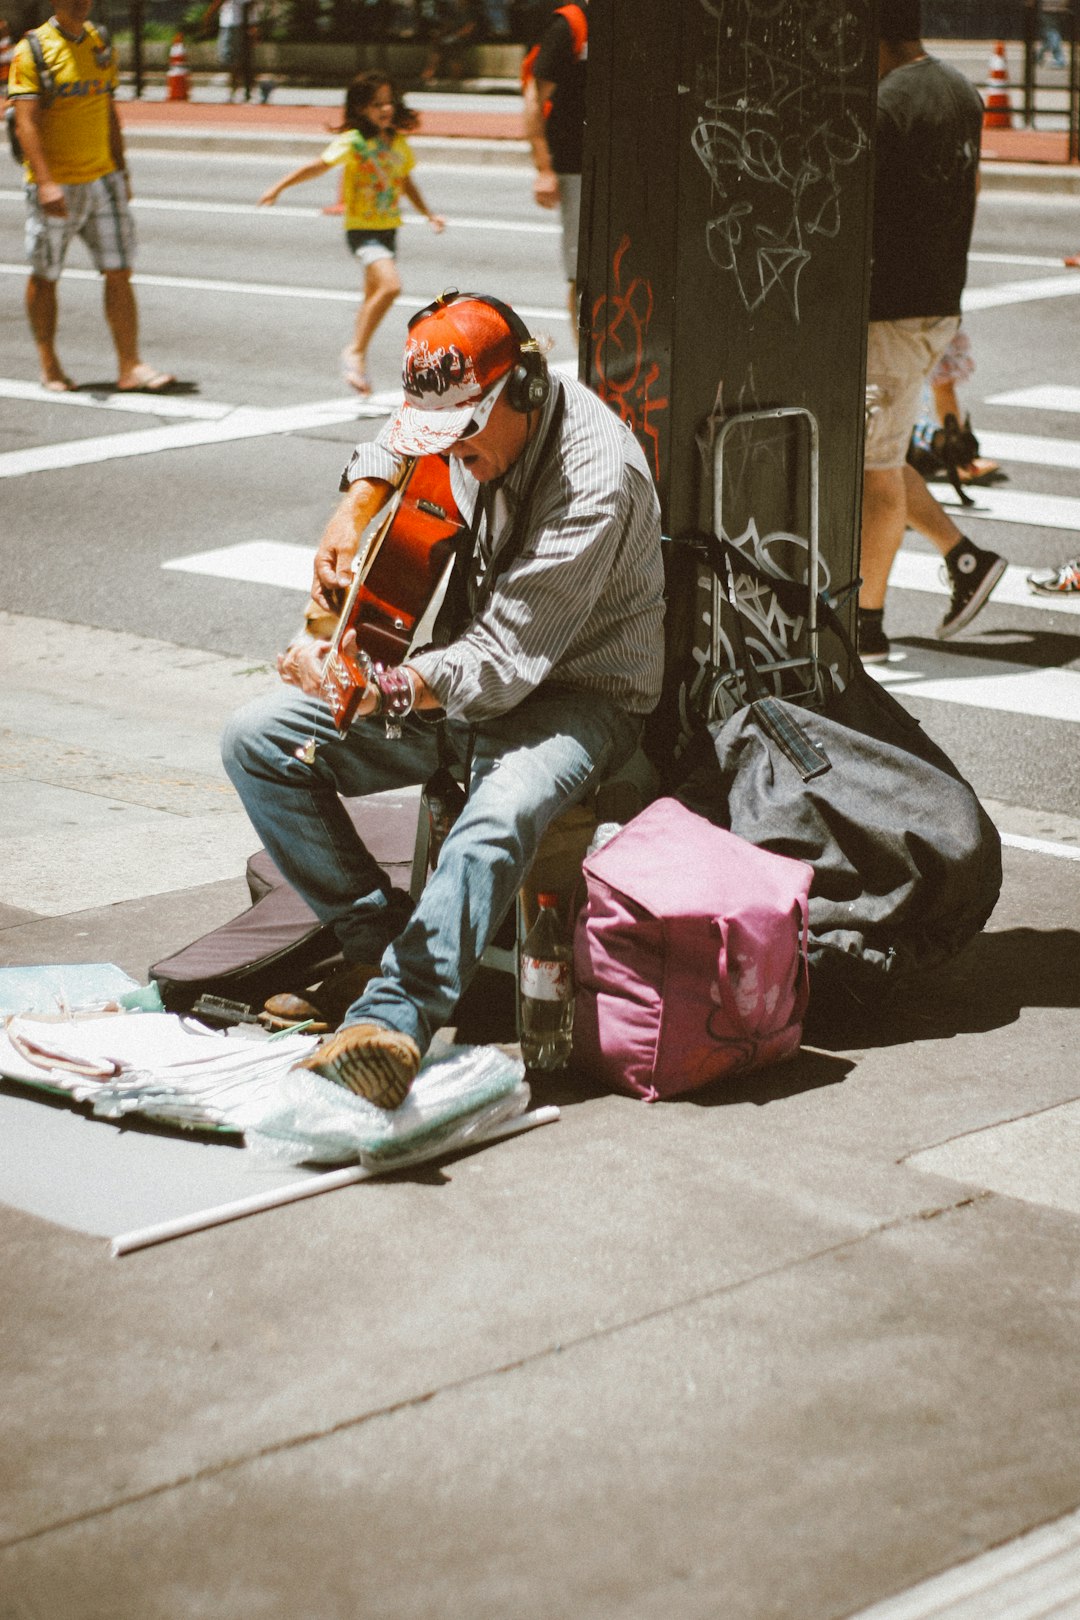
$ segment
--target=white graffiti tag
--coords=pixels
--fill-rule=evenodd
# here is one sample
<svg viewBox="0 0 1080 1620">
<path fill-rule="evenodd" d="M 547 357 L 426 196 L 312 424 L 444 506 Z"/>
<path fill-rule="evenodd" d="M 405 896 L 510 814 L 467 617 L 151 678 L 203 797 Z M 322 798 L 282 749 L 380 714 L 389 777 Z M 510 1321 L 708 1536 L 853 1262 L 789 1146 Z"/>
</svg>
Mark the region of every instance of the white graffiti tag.
<svg viewBox="0 0 1080 1620">
<path fill-rule="evenodd" d="M 714 196 L 707 223 L 707 248 L 715 265 L 734 276 L 744 308 L 753 312 L 775 292 L 784 298 L 796 322 L 799 318 L 799 281 L 818 237 L 836 237 L 840 224 L 841 170 L 868 148 L 868 92 L 849 80 L 864 59 L 866 46 L 866 0 L 852 0 L 848 6 L 829 0 L 799 7 L 779 6 L 772 0 L 700 0 L 703 10 L 717 21 L 716 53 L 699 68 L 697 88 L 702 110 L 692 134 L 693 150 L 709 176 Z"/>
</svg>

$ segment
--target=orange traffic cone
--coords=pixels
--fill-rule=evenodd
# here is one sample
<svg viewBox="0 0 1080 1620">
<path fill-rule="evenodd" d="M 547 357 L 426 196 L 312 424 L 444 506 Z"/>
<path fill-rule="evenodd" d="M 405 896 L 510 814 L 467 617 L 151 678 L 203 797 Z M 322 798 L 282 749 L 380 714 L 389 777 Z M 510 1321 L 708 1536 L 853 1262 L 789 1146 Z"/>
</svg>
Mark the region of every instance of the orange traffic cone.
<svg viewBox="0 0 1080 1620">
<path fill-rule="evenodd" d="M 189 76 L 185 49 L 182 35 L 178 32 L 174 37 L 169 53 L 169 63 L 166 76 L 166 99 L 170 101 L 187 101 L 189 94 Z"/>
<path fill-rule="evenodd" d="M 1012 112 L 1008 89 L 1009 80 L 1004 41 L 997 41 L 989 64 L 987 93 L 985 99 L 984 128 L 1012 128 Z"/>
</svg>

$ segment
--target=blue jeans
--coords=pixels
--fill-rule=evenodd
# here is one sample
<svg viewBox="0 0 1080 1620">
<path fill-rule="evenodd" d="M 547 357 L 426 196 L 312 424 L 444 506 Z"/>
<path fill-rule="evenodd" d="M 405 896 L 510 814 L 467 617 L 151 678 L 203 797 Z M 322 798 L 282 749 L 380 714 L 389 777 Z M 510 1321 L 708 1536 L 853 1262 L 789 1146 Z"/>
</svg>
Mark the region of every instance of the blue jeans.
<svg viewBox="0 0 1080 1620">
<path fill-rule="evenodd" d="M 439 764 L 435 727 L 417 716 L 408 718 L 399 739 L 388 739 L 381 721 L 362 720 L 340 735 L 323 703 L 285 687 L 248 705 L 233 718 L 223 738 L 223 763 L 263 844 L 285 876 L 321 920 L 333 926 L 348 962 L 379 962 L 380 972 L 346 1014 L 344 1023 L 375 1022 L 412 1036 L 423 1052 L 452 1011 L 511 905 L 549 823 L 630 759 L 639 741 L 641 722 L 598 694 L 542 688 L 510 713 L 476 727 L 469 797 L 414 908 L 365 848 L 340 800 L 426 781 Z M 445 728 L 453 754 L 464 762 L 470 728 L 452 720 Z M 316 751 L 311 765 L 297 755 L 313 737 Z"/>
</svg>

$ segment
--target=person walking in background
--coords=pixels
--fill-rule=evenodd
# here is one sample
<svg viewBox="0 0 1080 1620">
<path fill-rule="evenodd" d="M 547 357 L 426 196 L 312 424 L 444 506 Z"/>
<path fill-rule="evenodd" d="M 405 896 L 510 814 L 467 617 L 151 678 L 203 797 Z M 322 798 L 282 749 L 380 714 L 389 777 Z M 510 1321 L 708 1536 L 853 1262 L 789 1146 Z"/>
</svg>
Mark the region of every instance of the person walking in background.
<svg viewBox="0 0 1080 1620">
<path fill-rule="evenodd" d="M 1080 594 L 1080 554 L 1064 562 L 1059 568 L 1032 572 L 1026 576 L 1029 589 L 1035 594 L 1049 596 L 1072 596 Z"/>
<path fill-rule="evenodd" d="M 218 63 L 229 74 L 229 100 L 246 93 L 246 69 L 250 61 L 250 52 L 244 51 L 244 32 L 246 26 L 249 46 L 253 46 L 258 36 L 257 0 L 213 0 L 201 18 L 200 31 L 206 34 L 215 15 L 218 21 L 217 54 Z"/>
<path fill-rule="evenodd" d="M 1004 558 L 979 548 L 963 535 L 906 458 L 924 384 L 958 331 L 977 190 L 983 104 L 973 86 L 957 70 L 928 56 L 921 42 L 920 0 L 882 0 L 873 222 L 873 242 L 866 380 L 867 425 L 865 442 L 858 625 L 859 651 L 865 662 L 884 662 L 891 652 L 883 621 L 889 573 L 909 524 L 929 539 L 944 557 L 952 600 L 935 633 L 941 639 L 951 637 L 977 615 L 1006 569 Z"/>
<path fill-rule="evenodd" d="M 421 83 L 428 85 L 445 77 L 460 81 L 465 75 L 465 50 L 482 39 L 486 26 L 486 16 L 483 0 L 433 0 L 427 60 L 420 74 Z"/>
<path fill-rule="evenodd" d="M 1040 7 L 1040 42 L 1036 60 L 1037 65 L 1041 65 L 1048 54 L 1054 66 L 1064 69 L 1068 65 L 1064 50 L 1062 31 L 1068 22 L 1067 6 L 1043 3 Z"/>
<path fill-rule="evenodd" d="M 342 351 L 343 378 L 363 396 L 372 392 L 367 369 L 367 353 L 372 336 L 402 290 L 396 264 L 396 232 L 401 223 L 400 200 L 402 192 L 438 235 L 445 229 L 445 218 L 430 211 L 411 175 L 416 160 L 405 134 L 417 125 L 418 116 L 404 105 L 390 81 L 375 70 L 356 75 L 347 91 L 342 128 L 316 161 L 298 168 L 273 185 L 259 199 L 260 205 L 272 205 L 286 188 L 317 178 L 335 166 L 343 165 L 344 219 L 348 251 L 358 260 L 364 271 L 364 299 L 357 314 L 353 342 Z"/>
<path fill-rule="evenodd" d="M 536 173 L 533 196 L 539 207 L 560 209 L 563 265 L 568 285 L 568 301 L 572 321 L 576 319 L 576 289 L 578 242 L 586 106 L 587 34 L 587 0 L 582 3 L 555 7 L 524 59 L 522 75 L 526 135 L 531 146 Z"/>
<path fill-rule="evenodd" d="M 122 135 L 113 100 L 118 80 L 116 57 L 107 35 L 88 22 L 92 0 L 59 0 L 53 18 L 17 43 L 9 72 L 8 91 L 15 108 L 15 131 L 23 152 L 27 199 L 26 249 L 31 271 L 26 292 L 26 312 L 38 351 L 43 387 L 57 392 L 76 388 L 57 356 L 58 282 L 71 238 L 81 237 L 104 280 L 104 307 L 118 362 L 117 391 L 158 393 L 174 384 L 176 378 L 143 362 L 139 355 L 137 310 L 131 279 L 135 243 Z"/>
</svg>

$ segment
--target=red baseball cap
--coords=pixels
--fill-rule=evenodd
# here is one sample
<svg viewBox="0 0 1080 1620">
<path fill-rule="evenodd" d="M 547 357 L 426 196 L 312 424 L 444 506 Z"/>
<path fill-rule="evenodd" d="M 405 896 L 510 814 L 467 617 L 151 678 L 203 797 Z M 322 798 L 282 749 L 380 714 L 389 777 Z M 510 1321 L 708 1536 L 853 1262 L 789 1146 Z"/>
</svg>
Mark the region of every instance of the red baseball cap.
<svg viewBox="0 0 1080 1620">
<path fill-rule="evenodd" d="M 398 456 L 417 456 L 444 452 L 462 435 L 472 419 L 475 407 L 511 369 L 520 356 L 520 344 L 506 319 L 495 307 L 479 299 L 466 296 L 441 303 L 410 324 L 403 360 L 404 402 L 375 441 Z"/>
</svg>

